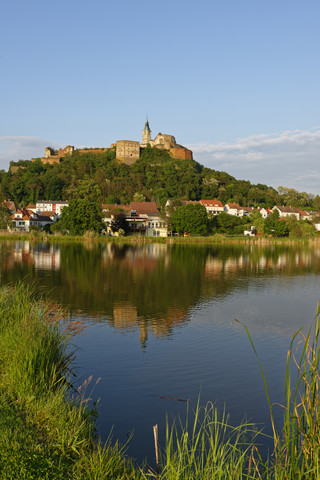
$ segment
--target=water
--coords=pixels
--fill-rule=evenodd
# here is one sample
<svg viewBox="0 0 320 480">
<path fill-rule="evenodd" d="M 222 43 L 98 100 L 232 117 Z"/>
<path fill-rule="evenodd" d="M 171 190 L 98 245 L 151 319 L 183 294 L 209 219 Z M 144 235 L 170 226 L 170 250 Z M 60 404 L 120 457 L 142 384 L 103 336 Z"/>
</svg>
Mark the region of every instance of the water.
<svg viewBox="0 0 320 480">
<path fill-rule="evenodd" d="M 46 293 L 54 303 L 61 303 L 73 320 L 82 320 L 86 326 L 85 335 L 75 337 L 77 386 L 92 374 L 93 379 L 86 393 L 94 400 L 100 399 L 98 424 L 99 434 L 106 439 L 113 425 L 113 436 L 123 442 L 134 432 L 127 452 L 140 461 L 147 456 L 149 463 L 154 462 L 152 425 L 159 424 L 161 444 L 164 438 L 166 417 L 185 415 L 187 399 L 194 407 L 201 391 L 201 402 L 212 401 L 229 412 L 231 423 L 238 424 L 245 416 L 264 426 L 267 433 L 271 433 L 267 401 L 259 365 L 243 328 L 235 319 L 247 325 L 264 367 L 272 401 L 281 403 L 283 399 L 286 355 L 292 335 L 301 327 L 310 326 L 315 315 L 320 294 L 320 249 L 280 245 L 266 247 L 240 246 L 174 246 L 155 244 L 142 247 L 87 244 L 34 244 L 19 242 L 0 242 L 1 267 L 0 276 L 2 285 L 24 279 L 36 282 L 38 290 Z M 275 412 L 280 422 L 282 412 L 279 406 Z M 90 391 L 100 376 L 102 380 Z"/>
</svg>

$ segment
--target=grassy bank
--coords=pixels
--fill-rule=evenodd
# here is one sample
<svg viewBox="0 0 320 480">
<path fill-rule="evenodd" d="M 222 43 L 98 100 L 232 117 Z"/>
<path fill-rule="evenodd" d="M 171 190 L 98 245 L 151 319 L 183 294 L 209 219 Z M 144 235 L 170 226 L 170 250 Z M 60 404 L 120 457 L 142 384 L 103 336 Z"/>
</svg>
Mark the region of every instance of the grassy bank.
<svg viewBox="0 0 320 480">
<path fill-rule="evenodd" d="M 124 460 L 121 450 L 116 443 L 113 447 L 107 445 L 103 446 L 96 443 L 93 412 L 86 407 L 85 398 L 70 387 L 70 368 L 73 357 L 67 351 L 71 333 L 61 334 L 55 318 L 46 302 L 36 298 L 32 289 L 23 284 L 15 288 L 2 287 L 0 291 L 0 439 L 0 479 L 64 479 L 137 478 L 130 460 Z"/>
<path fill-rule="evenodd" d="M 126 457 L 122 448 L 117 443 L 102 445 L 95 436 L 95 412 L 87 407 L 86 392 L 75 391 L 72 386 L 72 362 L 74 357 L 70 352 L 70 341 L 75 331 L 72 327 L 62 333 L 57 317 L 50 308 L 48 303 L 37 297 L 31 288 L 22 284 L 16 287 L 1 287 L 0 295 L 0 479 L 144 479 L 152 478 L 160 480 L 183 479 L 264 479 L 316 479 L 320 477 L 319 349 L 319 317 L 315 323 L 315 330 L 304 336 L 300 333 L 294 338 L 288 354 L 288 359 L 283 413 L 284 427 L 279 432 L 274 424 L 274 450 L 268 460 L 262 460 L 259 453 L 260 434 L 254 426 L 247 422 L 235 427 L 231 426 L 226 415 L 218 412 L 213 405 L 199 406 L 190 413 L 186 422 L 168 425 L 165 444 L 159 448 L 159 458 L 157 468 L 151 469 L 147 466 L 139 467 Z M 273 423 L 273 407 L 270 403 L 270 416 Z"/>
<path fill-rule="evenodd" d="M 223 244 L 264 245 L 277 244 L 302 245 L 320 245 L 320 236 L 301 238 L 277 237 L 259 236 L 253 237 L 235 236 L 219 234 L 205 236 L 155 237 L 148 237 L 140 235 L 132 235 L 121 237 L 102 236 L 97 234 L 86 234 L 82 236 L 62 235 L 51 235 L 35 232 L 20 234 L 16 233 L 12 234 L 8 233 L 6 234 L 0 233 L 0 240 L 17 240 L 39 242 L 53 242 L 57 243 L 84 242 L 97 242 L 104 243 L 144 245 L 155 243 L 167 244 L 171 245 L 176 244 L 212 245 Z"/>
</svg>

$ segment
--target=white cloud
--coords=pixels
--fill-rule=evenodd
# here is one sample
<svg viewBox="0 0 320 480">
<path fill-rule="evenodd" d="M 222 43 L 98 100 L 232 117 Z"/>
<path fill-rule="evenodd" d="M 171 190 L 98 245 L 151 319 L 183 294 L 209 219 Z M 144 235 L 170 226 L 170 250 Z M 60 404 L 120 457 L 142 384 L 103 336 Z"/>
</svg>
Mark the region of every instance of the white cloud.
<svg viewBox="0 0 320 480">
<path fill-rule="evenodd" d="M 38 137 L 14 136 L 0 136 L 0 168 L 6 170 L 9 168 L 9 164 L 11 160 L 16 161 L 21 160 L 29 160 L 33 157 L 37 157 L 44 156 L 44 149 L 48 146 L 52 146 L 56 148 L 61 146 L 42 138 Z"/>
<path fill-rule="evenodd" d="M 237 178 L 249 180 L 253 183 L 262 183 L 276 187 L 281 185 L 295 188 L 300 191 L 306 191 L 311 193 L 320 194 L 320 127 L 316 127 L 310 130 L 294 130 L 271 134 L 260 134 L 238 139 L 233 143 L 220 142 L 215 144 L 202 143 L 187 145 L 193 152 L 196 160 L 213 169 L 226 171 Z"/>
</svg>

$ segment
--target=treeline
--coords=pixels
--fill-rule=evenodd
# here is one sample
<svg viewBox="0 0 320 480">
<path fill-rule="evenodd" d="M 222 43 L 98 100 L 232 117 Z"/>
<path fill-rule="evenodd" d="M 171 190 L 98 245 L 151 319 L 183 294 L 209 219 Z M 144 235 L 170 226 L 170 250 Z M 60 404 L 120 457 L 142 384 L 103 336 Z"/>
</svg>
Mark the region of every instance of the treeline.
<svg viewBox="0 0 320 480">
<path fill-rule="evenodd" d="M 162 207 L 168 198 L 176 198 L 188 200 L 210 199 L 217 198 L 224 204 L 228 202 L 235 202 L 243 206 L 271 207 L 275 205 L 289 205 L 307 209 L 320 210 L 320 197 L 283 187 L 277 189 L 261 184 L 252 184 L 248 181 L 236 179 L 227 173 L 207 168 L 192 160 L 174 160 L 167 151 L 149 147 L 142 151 L 141 158 L 130 167 L 115 160 L 115 150 L 110 150 L 102 154 L 92 153 L 81 154 L 76 149 L 73 154 L 64 158 L 60 164 L 49 165 L 42 163 L 40 158 L 33 162 L 26 160 L 11 162 L 9 171 L 0 170 L 0 200 L 9 199 L 14 200 L 18 205 L 25 206 L 30 203 L 34 204 L 38 200 L 59 200 L 76 198 L 80 180 L 92 179 L 99 188 L 102 203 L 125 203 L 135 200 L 155 201 Z"/>
</svg>

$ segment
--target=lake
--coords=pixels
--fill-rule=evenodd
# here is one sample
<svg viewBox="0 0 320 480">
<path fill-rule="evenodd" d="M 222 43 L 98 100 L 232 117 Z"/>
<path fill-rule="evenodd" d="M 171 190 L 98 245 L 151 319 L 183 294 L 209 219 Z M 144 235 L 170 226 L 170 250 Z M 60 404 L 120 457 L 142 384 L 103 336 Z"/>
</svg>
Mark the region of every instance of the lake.
<svg viewBox="0 0 320 480">
<path fill-rule="evenodd" d="M 140 461 L 146 457 L 153 463 L 153 425 L 159 424 L 159 443 L 163 445 L 166 418 L 184 417 L 188 400 L 191 408 L 195 407 L 200 393 L 202 405 L 209 400 L 229 413 L 231 423 L 238 425 L 245 416 L 264 426 L 266 433 L 270 433 L 269 411 L 259 365 L 244 329 L 235 319 L 247 326 L 264 368 L 272 402 L 283 402 L 286 356 L 292 336 L 299 328 L 311 326 L 315 316 L 320 295 L 320 247 L 281 245 L 255 246 L 250 244 L 207 246 L 149 244 L 144 246 L 86 243 L 30 243 L 26 241 L 2 241 L 0 245 L 2 285 L 25 279 L 29 282 L 35 281 L 37 290 L 46 294 L 55 303 L 63 306 L 72 321 L 81 320 L 86 328 L 84 334 L 74 337 L 73 342 L 78 354 L 74 365 L 76 387 L 92 375 L 93 379 L 87 390 L 87 395 L 94 400 L 100 399 L 98 423 L 98 433 L 106 440 L 113 426 L 113 438 L 125 443 L 133 431 L 133 437 L 128 444 L 128 454 Z M 282 415 L 281 407 L 277 407 L 276 413 L 279 423 Z"/>
</svg>

